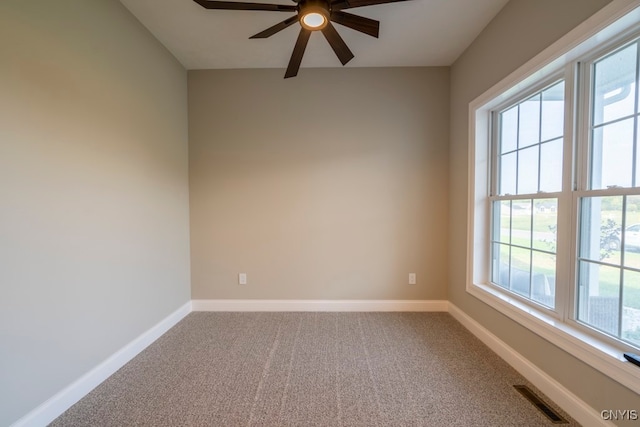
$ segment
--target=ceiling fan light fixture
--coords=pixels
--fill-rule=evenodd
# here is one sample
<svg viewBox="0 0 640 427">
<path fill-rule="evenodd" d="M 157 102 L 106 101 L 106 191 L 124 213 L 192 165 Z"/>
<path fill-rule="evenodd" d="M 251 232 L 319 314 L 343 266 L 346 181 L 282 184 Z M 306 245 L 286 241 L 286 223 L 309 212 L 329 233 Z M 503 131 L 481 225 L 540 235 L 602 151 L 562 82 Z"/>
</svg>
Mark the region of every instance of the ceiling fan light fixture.
<svg viewBox="0 0 640 427">
<path fill-rule="evenodd" d="M 299 4 L 299 20 L 302 27 L 307 30 L 311 31 L 322 30 L 327 26 L 330 20 L 329 8 L 329 4 L 322 0 L 302 0 Z"/>
<path fill-rule="evenodd" d="M 304 27 L 310 30 L 318 30 L 323 28 L 327 25 L 327 20 L 324 15 L 316 12 L 312 12 L 304 14 L 301 20 Z"/>
</svg>

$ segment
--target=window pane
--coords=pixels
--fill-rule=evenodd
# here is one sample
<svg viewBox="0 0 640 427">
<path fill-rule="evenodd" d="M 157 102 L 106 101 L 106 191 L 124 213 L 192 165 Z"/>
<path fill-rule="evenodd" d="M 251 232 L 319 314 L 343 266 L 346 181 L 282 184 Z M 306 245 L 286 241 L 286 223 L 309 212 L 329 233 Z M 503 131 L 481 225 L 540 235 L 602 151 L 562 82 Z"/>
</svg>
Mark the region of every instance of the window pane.
<svg viewBox="0 0 640 427">
<path fill-rule="evenodd" d="M 624 266 L 634 268 L 640 269 L 640 196 L 627 196 L 626 201 L 626 228 L 624 234 L 624 243 L 625 251 Z"/>
<path fill-rule="evenodd" d="M 533 248 L 552 252 L 556 251 L 557 214 L 557 199 L 539 199 L 534 201 L 533 226 Z"/>
<path fill-rule="evenodd" d="M 505 288 L 508 288 L 509 278 L 510 246 L 494 243 L 493 246 L 493 258 L 492 281 L 496 284 Z"/>
<path fill-rule="evenodd" d="M 532 284 L 531 295 L 532 299 L 551 308 L 555 307 L 556 256 L 539 252 L 533 250 L 532 267 L 533 272 L 532 279 Z"/>
<path fill-rule="evenodd" d="M 511 262 L 510 285 L 511 290 L 524 296 L 529 297 L 530 293 L 530 274 L 531 250 L 514 247 L 511 247 Z"/>
<path fill-rule="evenodd" d="M 519 148 L 526 147 L 540 142 L 539 134 L 540 126 L 540 96 L 539 94 L 523 102 L 519 106 L 519 136 L 518 140 Z"/>
<path fill-rule="evenodd" d="M 621 337 L 622 338 L 636 345 L 640 345 L 640 273 L 626 270 L 624 274 L 623 303 L 623 311 Z"/>
<path fill-rule="evenodd" d="M 624 266 L 632 268 L 640 269 L 640 248 L 637 246 L 640 239 L 640 232 L 637 228 L 633 229 L 627 228 L 624 235 L 625 239 Z"/>
<path fill-rule="evenodd" d="M 499 225 L 499 230 L 493 235 L 495 235 L 494 239 L 500 242 L 505 243 L 510 243 L 511 229 L 511 201 L 501 201 L 499 202 L 495 202 L 494 213 L 497 217 L 497 222 L 494 222 Z"/>
<path fill-rule="evenodd" d="M 538 189 L 538 165 L 539 157 L 538 159 L 539 146 L 538 145 L 519 151 L 518 160 L 518 177 L 517 194 L 526 194 L 537 193 Z"/>
<path fill-rule="evenodd" d="M 503 195 L 508 194 L 516 194 L 517 155 L 515 152 L 514 153 L 503 155 L 501 156 L 500 175 L 500 189 L 499 193 Z"/>
<path fill-rule="evenodd" d="M 531 254 L 531 250 L 527 249 L 520 248 L 513 246 L 511 248 L 511 268 L 512 284 L 513 282 L 513 277 L 516 271 L 524 272 L 526 277 L 528 278 L 530 273 Z"/>
<path fill-rule="evenodd" d="M 500 256 L 499 249 L 500 251 L 500 245 L 496 243 L 492 243 L 491 248 L 491 258 L 492 262 L 491 275 L 491 281 L 496 284 L 499 284 L 500 280 L 499 270 Z"/>
<path fill-rule="evenodd" d="M 562 185 L 563 139 L 557 139 L 556 140 L 545 143 L 541 145 L 540 184 L 540 190 L 546 192 L 552 192 L 561 191 Z"/>
<path fill-rule="evenodd" d="M 630 187 L 632 183 L 633 141 L 633 129 L 634 119 L 630 119 L 618 122 L 598 128 L 593 131 L 591 185 L 592 189 L 602 189 L 612 186 Z"/>
<path fill-rule="evenodd" d="M 518 126 L 518 107 L 516 106 L 501 114 L 501 147 L 500 152 L 504 153 L 512 151 L 517 148 Z"/>
<path fill-rule="evenodd" d="M 634 85 L 636 77 L 637 46 L 635 43 L 618 52 L 603 59 L 595 64 L 595 71 L 593 123 L 596 125 L 630 115 L 634 113 L 635 95 Z"/>
<path fill-rule="evenodd" d="M 620 269 L 618 268 L 601 265 L 582 261 L 584 262 L 580 262 L 579 273 L 579 308 L 578 319 L 594 327 L 614 335 L 618 337 L 620 290 Z"/>
<path fill-rule="evenodd" d="M 580 237 L 580 257 L 586 259 L 597 261 L 602 261 L 614 264 L 620 264 L 620 227 L 622 223 L 622 196 L 613 196 L 609 197 L 591 197 L 583 198 L 581 206 Z"/>
<path fill-rule="evenodd" d="M 633 183 L 634 186 L 640 186 L 640 146 L 638 146 L 638 138 L 640 138 L 640 120 L 637 120 L 636 145 L 635 172 L 635 179 Z"/>
<path fill-rule="evenodd" d="M 531 247 L 531 220 L 532 208 L 531 210 L 532 200 L 514 200 L 512 203 L 511 244 L 520 246 Z"/>
<path fill-rule="evenodd" d="M 639 101 L 640 99 L 640 80 L 638 80 L 632 85 L 636 87 L 635 93 L 636 91 L 636 97 Z M 637 113 L 640 113 L 640 102 L 638 102 L 637 105 Z M 637 79 L 640 79 L 640 76 L 636 76 Z"/>
<path fill-rule="evenodd" d="M 542 112 L 541 135 L 541 141 L 547 141 L 556 138 L 561 137 L 564 133 L 564 81 L 563 81 L 542 92 Z"/>
</svg>

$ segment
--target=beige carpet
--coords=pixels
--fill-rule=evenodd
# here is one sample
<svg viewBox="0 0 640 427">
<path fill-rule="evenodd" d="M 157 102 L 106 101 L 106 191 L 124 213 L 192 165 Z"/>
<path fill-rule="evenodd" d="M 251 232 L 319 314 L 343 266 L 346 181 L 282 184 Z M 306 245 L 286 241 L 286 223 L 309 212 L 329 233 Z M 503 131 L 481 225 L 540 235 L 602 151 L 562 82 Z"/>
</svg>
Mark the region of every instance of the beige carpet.
<svg viewBox="0 0 640 427">
<path fill-rule="evenodd" d="M 521 376 L 446 313 L 216 313 L 194 312 L 56 420 L 52 426 L 407 426 L 549 426 L 554 424 L 513 388 L 514 384 L 528 384 Z M 539 394 L 548 404 L 553 402 Z"/>
</svg>

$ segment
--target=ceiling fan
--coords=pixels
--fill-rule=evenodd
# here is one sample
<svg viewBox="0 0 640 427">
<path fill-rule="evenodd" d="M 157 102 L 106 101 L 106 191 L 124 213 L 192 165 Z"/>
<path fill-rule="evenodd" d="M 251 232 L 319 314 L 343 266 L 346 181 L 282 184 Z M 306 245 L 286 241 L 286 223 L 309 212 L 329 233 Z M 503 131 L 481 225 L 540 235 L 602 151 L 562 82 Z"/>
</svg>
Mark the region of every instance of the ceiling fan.
<svg viewBox="0 0 640 427">
<path fill-rule="evenodd" d="M 331 22 L 332 21 L 355 30 L 377 38 L 379 34 L 379 21 L 351 14 L 342 10 L 353 8 L 408 0 L 293 0 L 297 5 L 289 5 L 213 0 L 193 0 L 206 9 L 243 10 L 289 12 L 295 12 L 295 15 L 265 30 L 250 37 L 252 39 L 267 38 L 297 22 L 302 25 L 284 77 L 286 79 L 297 75 L 311 33 L 315 31 L 321 31 L 343 65 L 349 62 L 354 56 Z"/>
</svg>

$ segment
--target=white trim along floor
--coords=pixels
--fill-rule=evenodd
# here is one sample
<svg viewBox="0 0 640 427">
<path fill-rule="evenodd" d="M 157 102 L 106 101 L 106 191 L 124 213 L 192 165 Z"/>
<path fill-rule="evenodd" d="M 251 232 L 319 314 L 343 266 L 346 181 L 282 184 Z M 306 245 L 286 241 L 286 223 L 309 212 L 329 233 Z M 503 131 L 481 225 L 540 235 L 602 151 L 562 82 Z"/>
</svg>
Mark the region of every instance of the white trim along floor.
<svg viewBox="0 0 640 427">
<path fill-rule="evenodd" d="M 14 423 L 11 427 L 41 427 L 50 423 L 185 317 L 193 311 L 361 311 L 447 312 L 451 315 L 528 380 L 553 400 L 578 422 L 586 426 L 602 426 L 609 425 L 601 418 L 599 413 L 502 341 L 485 328 L 454 305 L 445 300 L 193 300 L 186 303 L 140 336 L 122 348 L 96 367 Z"/>
</svg>

